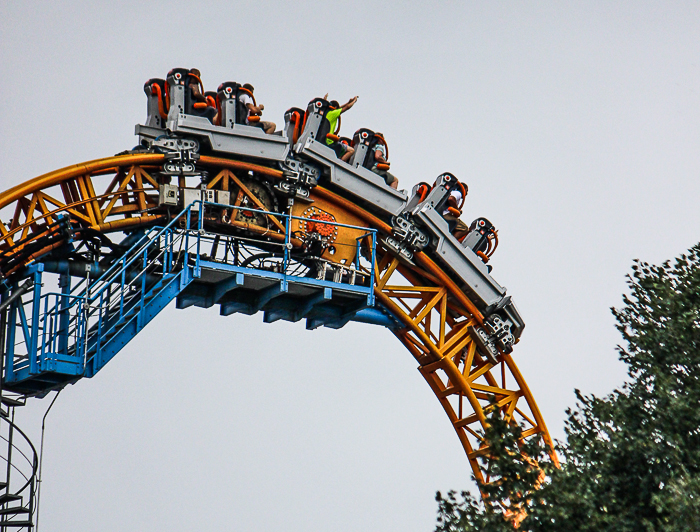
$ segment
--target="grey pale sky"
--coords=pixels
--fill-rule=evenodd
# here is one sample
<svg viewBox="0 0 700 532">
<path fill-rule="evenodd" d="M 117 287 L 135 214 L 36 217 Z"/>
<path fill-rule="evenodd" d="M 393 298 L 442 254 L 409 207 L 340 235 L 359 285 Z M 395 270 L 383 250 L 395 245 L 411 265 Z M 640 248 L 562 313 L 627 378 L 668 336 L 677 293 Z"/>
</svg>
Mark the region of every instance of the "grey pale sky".
<svg viewBox="0 0 700 532">
<path fill-rule="evenodd" d="M 696 2 L 260 2 L 4 1 L 0 5 L 0 59 L 5 87 L 0 102 L 0 187 L 4 189 L 59 167 L 115 154 L 136 144 L 132 126 L 145 118 L 144 82 L 175 67 L 200 68 L 207 90 L 226 80 L 253 83 L 267 119 L 282 124 L 284 111 L 327 93 L 342 102 L 357 94 L 360 100 L 343 119 L 344 134 L 363 126 L 383 131 L 390 145 L 392 168 L 404 189 L 449 170 L 470 184 L 464 218 L 488 217 L 498 227 L 501 244 L 493 260 L 495 278 L 510 290 L 528 325 L 514 355 L 555 437 L 562 438 L 565 408 L 574 404 L 573 388 L 603 394 L 622 384 L 625 375 L 614 348 L 620 340 L 608 307 L 619 305 L 632 259 L 659 262 L 679 254 L 700 240 L 700 5 Z M 469 488 L 470 471 L 458 439 L 411 357 L 387 330 L 365 325 L 309 332 L 300 324 L 263 325 L 261 316 L 222 318 L 215 309 L 178 311 L 172 305 L 96 376 L 63 390 L 47 421 L 41 527 L 45 531 L 239 530 L 244 531 L 426 531 L 434 528 L 434 491 Z M 32 400 L 17 416 L 38 446 L 41 418 L 49 400 Z"/>
</svg>

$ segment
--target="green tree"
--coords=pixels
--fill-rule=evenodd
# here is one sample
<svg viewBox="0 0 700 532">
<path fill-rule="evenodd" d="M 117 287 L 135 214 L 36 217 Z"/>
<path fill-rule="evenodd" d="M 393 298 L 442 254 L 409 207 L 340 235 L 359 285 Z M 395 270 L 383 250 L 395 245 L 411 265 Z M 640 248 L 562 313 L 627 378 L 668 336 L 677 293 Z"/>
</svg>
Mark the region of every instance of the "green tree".
<svg viewBox="0 0 700 532">
<path fill-rule="evenodd" d="M 490 532 L 513 531 L 514 523 L 522 519 L 523 512 L 529 512 L 533 506 L 543 504 L 541 491 L 534 489 L 553 468 L 548 451 L 539 439 L 531 439 L 521 443 L 522 428 L 516 424 L 510 424 L 503 419 L 498 409 L 493 404 L 487 416 L 488 426 L 483 436 L 490 445 L 489 455 L 482 458 L 490 477 L 496 479 L 488 483 L 479 483 L 479 487 L 486 504 L 468 492 L 457 493 L 451 490 L 444 497 L 439 491 L 435 497 L 439 505 L 437 532 L 452 532 L 471 531 Z"/>
<path fill-rule="evenodd" d="M 666 491 L 655 497 L 654 503 L 662 517 L 659 530 L 663 532 L 696 531 L 700 530 L 700 477 L 696 477 L 685 476 L 675 476 L 669 483 Z"/>
<path fill-rule="evenodd" d="M 700 530 L 700 335 L 700 248 L 700 244 L 674 261 L 657 266 L 636 261 L 628 280 L 629 292 L 623 299 L 624 305 L 613 312 L 624 341 L 618 349 L 620 358 L 628 367 L 628 382 L 605 397 L 587 396 L 577 391 L 578 405 L 567 412 L 566 441 L 558 445 L 558 452 L 563 459 L 561 470 L 547 470 L 547 479 L 529 500 L 526 517 L 518 528 L 525 531 L 608 531 L 619 532 Z M 445 527 L 449 508 L 440 497 L 438 531 L 503 530 L 507 528 L 482 528 L 478 520 L 494 512 L 473 499 L 453 495 L 453 516 L 460 518 L 470 512 L 470 517 L 453 528 Z M 493 462 L 513 461 L 510 454 L 493 452 Z M 508 434 L 492 433 L 489 438 L 510 438 Z"/>
</svg>

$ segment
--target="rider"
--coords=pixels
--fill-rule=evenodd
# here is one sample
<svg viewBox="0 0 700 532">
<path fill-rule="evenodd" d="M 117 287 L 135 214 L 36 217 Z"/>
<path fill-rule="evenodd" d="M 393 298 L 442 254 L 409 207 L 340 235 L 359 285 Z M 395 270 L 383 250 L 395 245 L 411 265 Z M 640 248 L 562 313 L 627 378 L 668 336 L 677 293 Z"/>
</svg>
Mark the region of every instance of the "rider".
<svg viewBox="0 0 700 532">
<path fill-rule="evenodd" d="M 384 137 L 382 133 L 376 131 L 375 138 L 378 137 L 382 140 L 375 143 L 372 154 L 373 158 L 373 163 L 370 170 L 384 178 L 387 185 L 396 190 L 398 186 L 398 179 L 388 171 L 389 164 L 387 160 L 387 152 L 385 144 L 383 141 Z"/>
<path fill-rule="evenodd" d="M 357 95 L 342 106 L 335 100 L 329 101 L 330 109 L 326 114 L 325 118 L 329 121 L 330 127 L 329 131 L 334 134 L 337 122 L 341 114 L 351 108 L 359 100 Z M 354 148 L 337 141 L 327 138 L 326 143 L 330 148 L 334 150 L 339 158 L 344 162 L 348 162 L 354 152 Z M 327 99 L 328 94 L 326 94 L 323 99 Z"/>
<path fill-rule="evenodd" d="M 189 70 L 185 83 L 188 99 L 186 106 L 186 112 L 205 117 L 215 124 L 217 123 L 217 110 L 214 98 L 207 98 L 207 94 L 203 94 L 203 86 L 201 80 L 201 74 L 198 69 L 194 68 Z"/>
<path fill-rule="evenodd" d="M 444 219 L 447 221 L 451 231 L 457 240 L 460 240 L 469 233 L 469 227 L 459 218 L 460 210 L 460 205 L 463 199 L 462 191 L 461 187 L 455 187 L 450 193 L 446 204 L 442 214 Z M 468 188 L 466 184 L 464 184 L 465 197 L 468 193 Z"/>
<path fill-rule="evenodd" d="M 246 124 L 262 128 L 267 134 L 271 134 L 275 132 L 276 124 L 268 121 L 264 121 L 250 122 L 249 119 L 251 115 L 260 116 L 264 109 L 264 105 L 255 105 L 252 95 L 254 91 L 254 87 L 251 84 L 247 83 L 242 86 L 243 90 L 239 96 L 239 101 L 247 108 L 248 112 L 246 118 Z"/>
<path fill-rule="evenodd" d="M 201 102 L 206 103 L 206 98 L 204 94 L 200 91 L 201 75 L 200 71 L 196 68 L 192 68 L 189 72 L 194 76 L 188 76 L 187 85 L 190 91 L 190 97 L 193 102 Z"/>
</svg>

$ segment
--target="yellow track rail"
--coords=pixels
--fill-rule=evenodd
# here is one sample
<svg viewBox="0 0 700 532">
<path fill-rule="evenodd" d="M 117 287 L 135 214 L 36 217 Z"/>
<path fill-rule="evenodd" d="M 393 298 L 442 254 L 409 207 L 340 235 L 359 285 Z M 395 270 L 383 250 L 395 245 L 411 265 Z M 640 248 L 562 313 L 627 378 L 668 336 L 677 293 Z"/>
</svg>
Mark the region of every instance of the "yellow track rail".
<svg viewBox="0 0 700 532">
<path fill-rule="evenodd" d="M 439 400 L 456 432 L 477 478 L 488 482 L 489 478 L 478 458 L 489 451 L 481 436 L 485 423 L 485 411 L 493 401 L 497 404 L 504 418 L 524 424 L 523 438 L 541 437 L 551 446 L 551 438 L 530 390 L 510 355 L 501 355 L 495 365 L 481 355 L 469 332 L 469 326 L 483 323 L 483 317 L 477 308 L 444 271 L 424 253 L 416 254 L 416 266 L 407 266 L 379 247 L 375 266 L 375 293 L 378 301 L 400 319 L 404 327 L 394 333 L 418 362 L 420 371 Z M 89 228 L 105 233 L 131 230 L 139 226 L 163 222 L 165 215 L 152 213 L 158 206 L 158 173 L 165 157 L 157 154 L 130 154 L 91 161 L 48 173 L 16 186 L 0 195 L 0 259 L 11 257 L 42 237 L 51 235 L 51 226 L 59 214 L 68 214 L 75 230 Z M 210 171 L 209 187 L 227 190 L 229 186 L 242 186 L 235 173 L 252 171 L 273 178 L 281 177 L 280 170 L 226 159 L 202 156 L 198 162 Z M 389 235 L 391 228 L 379 219 L 347 200 L 318 186 L 311 195 L 333 205 L 340 219 L 344 214 L 362 219 L 367 225 Z M 273 230 L 239 222 L 232 222 L 240 228 L 264 234 L 272 238 L 284 238 L 283 231 L 270 216 Z M 9 275 L 28 262 L 62 244 L 59 239 L 26 257 L 3 275 Z"/>
</svg>

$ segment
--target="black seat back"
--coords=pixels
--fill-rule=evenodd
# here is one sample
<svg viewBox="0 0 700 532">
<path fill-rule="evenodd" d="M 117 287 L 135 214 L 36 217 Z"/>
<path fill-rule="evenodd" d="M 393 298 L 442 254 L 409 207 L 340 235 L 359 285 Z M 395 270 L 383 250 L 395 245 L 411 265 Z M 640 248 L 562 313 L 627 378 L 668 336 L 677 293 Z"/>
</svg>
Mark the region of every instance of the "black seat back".
<svg viewBox="0 0 700 532">
<path fill-rule="evenodd" d="M 304 119 L 306 114 L 305 111 L 299 108 L 294 107 L 287 110 L 284 115 L 285 121 L 285 134 L 293 147 L 300 137 L 304 123 Z"/>
<path fill-rule="evenodd" d="M 219 108 L 219 125 L 229 128 L 233 128 L 239 122 L 237 117 L 240 113 L 238 109 L 238 94 L 240 86 L 237 82 L 229 81 L 221 84 L 217 89 L 217 93 Z"/>
<path fill-rule="evenodd" d="M 361 128 L 354 133 L 351 145 L 355 150 L 351 160 L 350 159 L 350 164 L 355 167 L 362 166 L 366 168 L 371 168 L 373 161 L 370 148 L 371 144 L 374 139 L 374 133 L 372 130 L 365 128 Z"/>
<path fill-rule="evenodd" d="M 471 248 L 476 253 L 487 253 L 489 250 L 489 241 L 494 239 L 495 234 L 495 227 L 487 218 L 477 218 L 470 226 L 470 231 L 466 237 L 462 242 L 463 246 Z"/>
<path fill-rule="evenodd" d="M 150 78 L 144 85 L 144 91 L 147 96 L 147 118 L 146 125 L 151 127 L 164 128 L 167 117 L 168 108 L 166 100 L 166 81 L 160 78 Z"/>
</svg>

